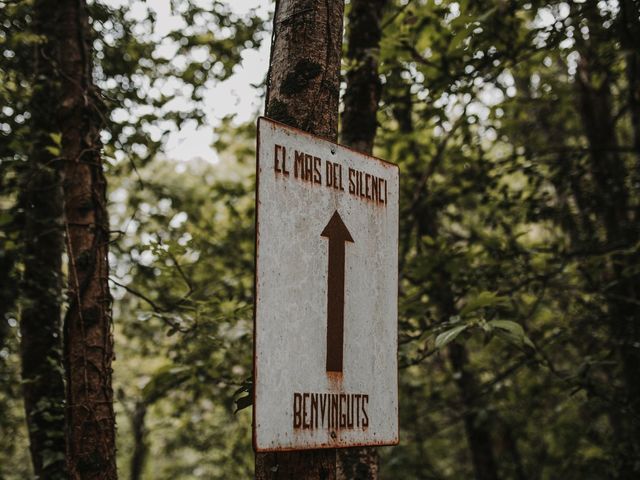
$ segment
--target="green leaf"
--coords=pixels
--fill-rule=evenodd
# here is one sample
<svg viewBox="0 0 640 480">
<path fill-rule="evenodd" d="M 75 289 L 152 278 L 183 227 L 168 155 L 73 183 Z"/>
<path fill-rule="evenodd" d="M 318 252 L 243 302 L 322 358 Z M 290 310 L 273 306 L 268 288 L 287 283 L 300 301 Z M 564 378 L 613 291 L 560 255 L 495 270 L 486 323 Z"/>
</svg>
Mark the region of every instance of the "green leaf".
<svg viewBox="0 0 640 480">
<path fill-rule="evenodd" d="M 454 35 L 449 42 L 448 52 L 453 52 L 458 49 L 461 44 L 466 40 L 469 35 L 468 30 L 463 28 Z"/>
<path fill-rule="evenodd" d="M 502 296 L 498 296 L 495 292 L 485 291 L 481 291 L 478 295 L 467 302 L 460 312 L 461 317 L 481 308 L 500 305 L 508 302 L 508 297 Z"/>
<path fill-rule="evenodd" d="M 50 137 L 53 141 L 56 146 L 61 146 L 62 144 L 62 134 L 60 133 L 50 133 L 49 135 Z"/>
<path fill-rule="evenodd" d="M 5 211 L 1 211 L 3 212 L 0 212 L 0 227 L 7 225 L 13 221 L 13 215 L 9 212 Z"/>
<path fill-rule="evenodd" d="M 523 327 L 516 322 L 508 320 L 492 320 L 487 322 L 492 328 L 501 330 L 505 333 L 504 337 L 508 340 L 518 344 L 525 344 L 532 348 L 536 347 L 526 334 Z"/>
<path fill-rule="evenodd" d="M 498 11 L 498 7 L 497 6 L 487 10 L 484 14 L 480 15 L 475 21 L 478 23 L 483 23 L 486 21 Z"/>
<path fill-rule="evenodd" d="M 42 452 L 42 463 L 43 461 L 42 469 L 46 468 L 58 462 L 61 462 L 65 460 L 64 454 L 50 449 L 44 449 Z"/>
<path fill-rule="evenodd" d="M 53 146 L 46 146 L 45 148 L 48 152 L 54 156 L 60 156 L 61 152 L 60 148 Z"/>
<path fill-rule="evenodd" d="M 537 348 L 535 346 L 535 345 L 527 335 L 524 335 L 523 340 L 524 344 L 528 346 L 533 349 Z"/>
<path fill-rule="evenodd" d="M 520 337 L 525 335 L 523 327 L 519 324 L 513 321 L 507 320 L 492 320 L 487 323 L 494 328 L 499 328 L 507 331 L 515 335 Z"/>
<path fill-rule="evenodd" d="M 435 348 L 439 349 L 443 347 L 455 339 L 458 335 L 469 327 L 468 323 L 467 325 L 460 325 L 441 333 L 436 337 L 435 342 Z"/>
</svg>

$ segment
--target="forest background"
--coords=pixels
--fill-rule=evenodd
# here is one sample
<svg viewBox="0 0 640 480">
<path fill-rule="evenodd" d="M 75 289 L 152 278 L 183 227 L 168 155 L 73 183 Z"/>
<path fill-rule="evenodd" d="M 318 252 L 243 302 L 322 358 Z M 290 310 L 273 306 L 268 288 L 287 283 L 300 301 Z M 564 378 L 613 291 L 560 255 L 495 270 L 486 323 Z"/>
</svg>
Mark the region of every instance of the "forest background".
<svg viewBox="0 0 640 480">
<path fill-rule="evenodd" d="M 379 70 L 375 154 L 401 166 L 399 295 L 400 445 L 380 449 L 380 479 L 640 479 L 640 5 L 636 0 L 576 2 L 376 0 L 382 16 L 369 25 L 381 38 L 358 59 L 352 53 L 358 39 L 349 35 L 359 16 L 347 16 L 341 84 L 363 62 L 373 61 Z M 273 11 L 271 1 L 252 9 L 217 0 L 174 0 L 170 2 L 92 2 L 88 4 L 93 81 L 99 91 L 102 153 L 108 188 L 110 289 L 113 296 L 113 394 L 117 423 L 117 464 L 121 479 L 250 478 L 254 474 L 249 396 L 251 386 L 255 159 L 255 120 L 263 108 L 266 63 Z M 0 479 L 33 478 L 21 378 L 21 322 L 28 311 L 29 213 L 23 202 L 25 179 L 33 174 L 34 134 L 42 125 L 35 101 L 38 81 L 34 51 L 46 40 L 33 29 L 35 0 L 0 0 Z M 63 145 L 59 131 L 44 131 L 45 149 L 55 158 Z M 229 101 L 228 80 L 243 85 L 237 109 Z M 197 158 L 192 145 L 210 140 Z M 73 309 L 73 297 L 63 297 L 63 308 Z M 357 12 L 352 0 L 346 12 Z"/>
</svg>

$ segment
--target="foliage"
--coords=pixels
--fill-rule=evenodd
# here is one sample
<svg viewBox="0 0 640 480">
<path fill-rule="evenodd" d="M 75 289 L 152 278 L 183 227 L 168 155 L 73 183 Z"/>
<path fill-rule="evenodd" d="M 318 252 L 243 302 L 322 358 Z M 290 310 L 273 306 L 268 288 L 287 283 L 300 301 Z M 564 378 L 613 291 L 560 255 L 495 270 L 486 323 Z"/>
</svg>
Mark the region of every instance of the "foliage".
<svg viewBox="0 0 640 480">
<path fill-rule="evenodd" d="M 620 145 L 631 145 L 631 113 L 616 118 L 616 113 L 632 107 L 624 93 L 629 81 L 624 69 L 632 60 L 619 46 L 620 11 L 614 5 L 523 2 L 409 2 L 400 7 L 383 40 L 384 103 L 379 116 L 382 129 L 378 138 L 378 155 L 400 163 L 404 180 L 401 213 L 401 359 L 406 368 L 401 375 L 401 389 L 427 399 L 421 404 L 401 393 L 401 421 L 409 438 L 405 445 L 387 452 L 384 468 L 389 475 L 405 478 L 471 478 L 468 453 L 458 447 L 465 435 L 463 418 L 471 414 L 489 428 L 501 478 L 597 478 L 621 475 L 630 458 L 621 445 L 615 418 L 626 417 L 632 403 L 625 399 L 621 358 L 611 326 L 614 303 L 606 301 L 607 284 L 600 274 L 611 262 L 617 248 L 593 219 L 600 215 L 604 192 L 592 181 L 594 154 L 576 75 L 587 45 L 598 50 L 599 66 L 615 95 L 611 113 Z M 443 351 L 452 342 L 464 342 L 470 358 L 467 368 L 480 384 L 471 406 L 460 403 L 465 394 L 455 391 L 453 379 L 466 373 L 448 365 Z M 626 262 L 637 266 L 637 236 L 633 233 L 623 240 Z M 638 150 L 621 146 L 628 172 L 638 171 Z M 580 183 L 589 204 L 582 208 L 570 183 Z M 638 207 L 638 190 L 628 182 L 629 202 Z M 575 225 L 580 222 L 594 225 L 591 233 Z"/>
<path fill-rule="evenodd" d="M 579 479 L 630 478 L 637 456 L 638 409 L 625 367 L 627 340 L 640 341 L 618 318 L 638 318 L 640 174 L 637 77 L 633 77 L 635 28 L 636 2 L 537 2 L 396 0 L 387 11 L 380 50 L 382 90 L 375 154 L 401 167 L 399 348 L 401 444 L 382 449 L 382 478 L 420 479 L 473 478 L 476 474 L 469 428 L 486 430 L 497 465 L 497 479 Z M 172 2 L 181 24 L 158 39 L 153 9 L 92 4 L 97 80 L 111 115 L 104 137 L 108 166 L 113 237 L 111 255 L 115 329 L 119 470 L 126 479 L 138 452 L 142 452 L 142 478 L 247 478 L 251 476 L 250 411 L 245 398 L 251 387 L 253 272 L 254 123 L 240 124 L 229 117 L 216 128 L 218 163 L 201 159 L 179 164 L 161 153 L 168 135 L 190 123 L 207 124 L 205 92 L 217 81 L 228 77 L 246 49 L 257 48 L 265 20 L 255 14 L 237 18 L 224 2 Z M 16 237 L 22 213 L 15 208 L 15 188 L 28 146 L 29 49 L 38 39 L 27 35 L 29 1 L 1 2 L 0 125 L 2 308 L 0 322 L 0 409 L 0 477 L 28 478 L 28 456 L 18 379 L 15 285 L 20 274 L 20 250 Z M 51 132 L 51 148 L 56 149 L 56 132 Z M 464 363 L 452 361 L 462 350 Z M 598 161 L 614 167 L 598 170 Z"/>
<path fill-rule="evenodd" d="M 120 353 L 128 362 L 116 365 L 120 401 L 126 417 L 130 417 L 137 403 L 143 402 L 150 406 L 148 421 L 151 432 L 163 431 L 148 437 L 152 460 L 147 465 L 148 478 L 162 478 L 178 474 L 180 478 L 246 478 L 253 467 L 250 446 L 250 425 L 246 411 L 234 418 L 234 394 L 251 373 L 251 354 L 254 228 L 252 183 L 245 180 L 253 176 L 254 126 L 241 130 L 228 123 L 219 130 L 220 163 L 214 165 L 203 160 L 177 165 L 170 161 L 157 161 L 139 171 L 146 188 L 138 190 L 135 174 L 118 185 L 113 194 L 126 209 L 117 213 L 116 220 L 125 234 L 113 250 L 119 261 L 113 277 L 118 297 L 116 318 L 121 319 L 116 332 Z M 226 139 L 225 128 L 233 128 L 233 144 L 223 148 Z M 228 456 L 237 459 L 221 467 L 220 462 Z M 124 456 L 119 465 L 126 465 L 128 459 Z M 124 445 L 131 441 L 122 435 Z"/>
</svg>

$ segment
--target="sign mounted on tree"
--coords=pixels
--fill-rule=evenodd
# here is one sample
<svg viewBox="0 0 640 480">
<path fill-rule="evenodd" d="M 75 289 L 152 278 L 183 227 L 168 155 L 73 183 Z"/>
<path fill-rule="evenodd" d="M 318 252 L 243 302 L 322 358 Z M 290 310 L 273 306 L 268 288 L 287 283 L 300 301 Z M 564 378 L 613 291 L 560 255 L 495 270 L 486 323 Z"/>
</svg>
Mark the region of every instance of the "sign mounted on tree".
<svg viewBox="0 0 640 480">
<path fill-rule="evenodd" d="M 397 288 L 399 175 L 397 166 L 261 117 L 258 122 L 255 318 L 253 440 L 256 451 L 291 450 L 396 444 L 398 440 L 397 361 Z"/>
</svg>

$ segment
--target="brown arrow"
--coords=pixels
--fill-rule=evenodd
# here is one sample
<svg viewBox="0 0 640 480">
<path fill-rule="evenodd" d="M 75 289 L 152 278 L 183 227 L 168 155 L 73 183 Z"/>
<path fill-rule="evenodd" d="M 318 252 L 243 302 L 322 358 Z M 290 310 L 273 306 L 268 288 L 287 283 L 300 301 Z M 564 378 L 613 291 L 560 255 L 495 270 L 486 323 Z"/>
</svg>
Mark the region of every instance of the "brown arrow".
<svg viewBox="0 0 640 480">
<path fill-rule="evenodd" d="M 329 239 L 328 253 L 328 277 L 327 300 L 327 346 L 326 371 L 333 372 L 343 372 L 344 307 L 345 293 L 345 243 L 354 241 L 338 212 L 336 210 L 320 235 Z"/>
</svg>

